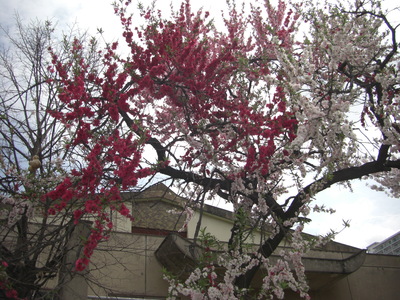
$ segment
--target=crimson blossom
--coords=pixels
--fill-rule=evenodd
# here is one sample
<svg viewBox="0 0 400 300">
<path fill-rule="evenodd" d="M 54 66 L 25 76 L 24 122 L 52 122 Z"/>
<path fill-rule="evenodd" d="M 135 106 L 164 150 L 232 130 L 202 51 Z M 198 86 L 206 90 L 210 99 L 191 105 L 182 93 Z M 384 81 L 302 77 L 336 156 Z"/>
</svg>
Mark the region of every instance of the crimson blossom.
<svg viewBox="0 0 400 300">
<path fill-rule="evenodd" d="M 132 16 L 129 1 L 116 3 L 114 9 L 124 28 L 123 37 L 129 53 L 125 56 L 117 54 L 118 43 L 110 44 L 104 52 L 102 70 L 91 70 L 81 55 L 83 45 L 77 39 L 71 49 L 74 61 L 64 62 L 54 55 L 52 64 L 63 82 L 58 97 L 66 106 L 66 110 L 52 113 L 72 131 L 71 145 L 82 145 L 86 165 L 81 171 L 73 170 L 58 187 L 47 195 L 57 202 L 56 209 L 60 210 L 73 198 L 86 199 L 85 209 L 75 213 L 76 222 L 88 214 L 96 216 L 97 220 L 83 257 L 77 264 L 80 270 L 86 264 L 109 222 L 106 211 L 110 207 L 129 217 L 135 216 L 121 202 L 120 191 L 137 187 L 140 179 L 159 174 L 170 181 L 191 200 L 190 206 L 201 208 L 208 196 L 219 197 L 233 205 L 235 215 L 241 215 L 234 223 L 227 253 L 217 263 L 226 268 L 225 278 L 218 284 L 212 266 L 195 270 L 186 283 L 171 282 L 171 294 L 184 294 L 194 298 L 233 299 L 247 294 L 255 273 L 262 267 L 267 270 L 259 297 L 282 297 L 287 286 L 308 299 L 307 288 L 301 256 L 312 244 L 301 239 L 301 234 L 315 194 L 334 185 L 369 176 L 396 176 L 400 167 L 399 153 L 399 60 L 396 27 L 390 22 L 379 1 L 356 1 L 348 7 L 338 3 L 318 7 L 309 2 L 299 5 L 279 1 L 275 7 L 268 1 L 238 7 L 231 1 L 223 18 L 223 25 L 217 27 L 209 13 L 201 10 L 193 12 L 189 0 L 185 1 L 166 19 L 155 6 L 148 8 L 141 7 Z M 243 254 L 243 231 L 248 229 L 261 231 L 261 241 L 255 253 Z M 286 251 L 275 265 L 267 259 L 286 236 L 292 243 L 292 250 Z M 390 190 L 398 192 L 398 180 L 391 180 Z M 198 280 L 207 272 L 208 284 Z"/>
</svg>

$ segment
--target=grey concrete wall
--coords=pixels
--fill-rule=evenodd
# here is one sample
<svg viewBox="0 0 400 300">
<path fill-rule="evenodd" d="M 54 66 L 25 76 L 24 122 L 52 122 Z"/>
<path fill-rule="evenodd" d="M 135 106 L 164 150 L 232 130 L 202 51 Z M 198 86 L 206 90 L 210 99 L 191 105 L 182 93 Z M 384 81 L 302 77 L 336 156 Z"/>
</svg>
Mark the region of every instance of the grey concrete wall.
<svg viewBox="0 0 400 300">
<path fill-rule="evenodd" d="M 90 285 L 88 295 L 99 295 L 104 296 L 108 295 L 123 296 L 139 296 L 153 297 L 166 296 L 168 288 L 167 282 L 163 280 L 163 276 L 162 267 L 153 254 L 165 237 L 160 236 L 138 235 L 124 233 L 113 233 L 108 242 L 101 244 L 101 247 L 94 254 L 90 267 L 90 274 L 93 281 Z"/>
<path fill-rule="evenodd" d="M 319 300 L 396 300 L 400 299 L 400 256 L 375 255 L 369 254 L 360 269 L 349 275 L 334 282 L 330 285 L 321 290 L 312 293 L 312 299 Z"/>
</svg>

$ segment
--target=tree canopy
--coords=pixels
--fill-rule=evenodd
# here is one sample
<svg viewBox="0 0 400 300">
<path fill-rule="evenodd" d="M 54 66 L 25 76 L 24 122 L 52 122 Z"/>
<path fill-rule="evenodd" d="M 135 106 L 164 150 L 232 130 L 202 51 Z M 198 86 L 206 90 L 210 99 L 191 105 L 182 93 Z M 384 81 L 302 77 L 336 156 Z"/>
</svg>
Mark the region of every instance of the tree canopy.
<svg viewBox="0 0 400 300">
<path fill-rule="evenodd" d="M 399 191 L 399 67 L 397 25 L 390 22 L 379 1 L 356 1 L 351 4 L 337 2 L 320 6 L 307 2 L 295 5 L 281 0 L 275 5 L 267 1 L 240 7 L 230 0 L 223 18 L 223 26 L 216 26 L 210 13 L 202 10 L 192 11 L 190 1 L 185 1 L 166 18 L 155 5 L 148 7 L 140 6 L 130 15 L 130 0 L 117 2 L 113 8 L 124 29 L 123 42 L 109 44 L 102 53 L 101 65 L 94 67 L 85 55 L 87 46 L 77 38 L 71 45 L 69 59 L 61 58 L 52 48 L 52 71 L 57 75 L 58 99 L 63 106 L 61 110 L 52 110 L 51 114 L 65 126 L 70 134 L 67 147 L 80 147 L 80 167 L 72 168 L 56 188 L 48 192 L 45 197 L 54 203 L 50 213 L 62 212 L 74 198 L 84 200 L 84 206 L 74 211 L 75 223 L 89 217 L 96 219 L 92 233 L 85 245 L 84 255 L 77 263 L 77 269 L 82 269 L 89 263 L 92 252 L 111 226 L 108 214 L 110 208 L 128 217 L 134 216 L 121 200 L 121 191 L 132 189 L 155 176 L 160 176 L 189 198 L 192 206 L 200 209 L 208 198 L 219 197 L 232 204 L 237 218 L 233 226 L 227 256 L 221 262 L 228 274 L 221 283 L 215 284 L 213 277 L 201 288 L 193 282 L 176 285 L 176 291 L 191 296 L 230 299 L 246 294 L 256 271 L 262 267 L 269 271 L 263 282 L 261 296 L 283 298 L 283 287 L 289 287 L 307 298 L 307 287 L 300 255 L 311 245 L 300 237 L 315 195 L 335 184 L 345 184 L 354 179 L 377 178 L 383 188 L 397 196 Z M 255 253 L 243 256 L 241 233 L 249 228 L 262 230 L 263 237 Z M 287 234 L 292 236 L 292 250 L 284 254 L 282 261 L 272 266 L 267 259 Z M 128 50 L 128 55 L 118 54 L 121 47 Z M 205 266 L 207 272 L 213 274 L 214 266 Z M 290 270 L 288 260 L 293 262 L 294 270 Z"/>
<path fill-rule="evenodd" d="M 73 243 L 70 238 L 75 226 L 73 212 L 83 205 L 75 200 L 57 214 L 54 209 L 55 203 L 49 198 L 42 197 L 53 189 L 68 176 L 68 170 L 78 168 L 81 152 L 78 147 L 64 147 L 70 136 L 67 128 L 51 116 L 51 111 L 62 111 L 66 105 L 58 99 L 59 84 L 56 74 L 49 69 L 51 57 L 48 49 L 51 45 L 61 59 L 71 59 L 69 45 L 75 37 L 88 42 L 92 47 L 86 51 L 86 61 L 94 67 L 99 59 L 96 55 L 94 40 L 90 41 L 86 34 L 82 34 L 72 27 L 70 32 L 59 36 L 51 22 L 32 22 L 25 25 L 17 15 L 14 30 L 9 31 L 1 26 L 0 32 L 4 42 L 0 51 L 0 224 L 0 298 L 18 298 L 41 299 L 41 289 L 59 274 L 61 287 L 64 275 L 58 271 L 63 266 L 66 273 L 69 267 L 65 266 L 65 258 Z M 54 289 L 50 294 L 55 294 L 60 286 Z"/>
</svg>

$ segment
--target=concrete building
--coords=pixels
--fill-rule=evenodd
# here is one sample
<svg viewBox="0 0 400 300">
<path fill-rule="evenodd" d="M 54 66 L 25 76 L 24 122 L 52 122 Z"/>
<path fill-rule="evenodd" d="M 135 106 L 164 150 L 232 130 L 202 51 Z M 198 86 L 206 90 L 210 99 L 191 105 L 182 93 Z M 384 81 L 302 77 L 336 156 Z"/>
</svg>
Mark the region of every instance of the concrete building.
<svg viewBox="0 0 400 300">
<path fill-rule="evenodd" d="M 396 255 L 400 255 L 400 231 L 395 234 L 389 237 L 381 242 L 376 242 L 367 247 L 367 251 L 368 253 L 379 254 Z"/>
<path fill-rule="evenodd" d="M 202 213 L 186 208 L 187 200 L 178 196 L 164 185 L 158 184 L 140 193 L 125 193 L 124 197 L 127 205 L 129 205 L 136 220 L 132 222 L 116 214 L 112 216 L 114 225 L 114 229 L 108 241 L 100 244 L 92 258 L 89 269 L 71 280 L 70 273 L 80 250 L 69 251 L 69 256 L 65 258 L 65 270 L 60 270 L 58 278 L 45 287 L 52 290 L 57 283 L 63 282 L 59 295 L 61 300 L 111 299 L 116 300 L 141 299 L 165 299 L 168 292 L 168 284 L 163 278 L 163 269 L 176 274 L 180 274 L 184 277 L 188 268 L 196 265 L 197 255 L 193 248 L 192 240 L 197 229 L 198 219 L 202 218 L 201 227 L 224 243 L 228 241 L 233 221 L 233 213 L 216 207 L 205 205 Z M 400 256 L 369 253 L 365 250 L 334 242 L 330 242 L 323 248 L 311 250 L 303 259 L 310 288 L 310 296 L 314 300 L 399 300 L 400 264 Z M 83 223 L 73 232 L 79 241 L 88 234 L 88 224 Z M 254 281 L 254 289 L 260 286 L 263 270 L 260 270 Z M 299 299 L 297 294 L 287 291 L 285 299 Z M 257 243 L 259 238 L 256 234 L 248 243 Z M 283 241 L 276 253 L 288 246 Z M 188 214 L 193 216 L 185 226 L 185 221 Z M 272 255 L 271 260 L 277 259 L 278 255 Z M 399 234 L 393 237 L 399 238 Z"/>
<path fill-rule="evenodd" d="M 184 227 L 184 221 L 189 210 L 184 209 L 186 200 L 178 196 L 161 183 L 140 194 L 125 194 L 126 200 L 131 204 L 136 220 L 131 224 L 119 218 L 115 219 L 116 229 L 108 242 L 102 245 L 95 254 L 90 270 L 88 286 L 88 299 L 165 299 L 169 285 L 163 280 L 163 269 L 180 274 L 189 266 L 194 265 L 196 261 L 193 251 L 189 251 L 200 213 L 195 212 L 190 222 Z M 311 289 L 310 294 L 313 300 L 373 300 L 377 299 L 392 300 L 399 299 L 400 265 L 400 256 L 370 254 L 363 250 L 331 241 L 324 248 L 311 250 L 304 259 L 307 276 Z M 202 226 L 222 241 L 227 241 L 232 223 L 232 212 L 206 205 L 202 214 Z M 297 295 L 289 291 L 285 299 L 299 299 Z"/>
</svg>

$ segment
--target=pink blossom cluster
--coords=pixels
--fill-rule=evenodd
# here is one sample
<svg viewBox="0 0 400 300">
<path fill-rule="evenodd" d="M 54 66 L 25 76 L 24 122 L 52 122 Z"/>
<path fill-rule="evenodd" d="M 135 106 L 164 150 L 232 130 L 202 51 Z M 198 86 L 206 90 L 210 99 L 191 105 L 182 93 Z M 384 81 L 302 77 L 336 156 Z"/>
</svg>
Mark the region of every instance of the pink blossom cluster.
<svg viewBox="0 0 400 300">
<path fill-rule="evenodd" d="M 8 279 L 8 277 L 6 273 L 6 268 L 10 267 L 6 261 L 1 261 L 0 268 L 0 291 L 3 291 L 7 299 L 24 300 L 18 296 L 18 292 L 14 289 L 13 288 Z"/>
</svg>

